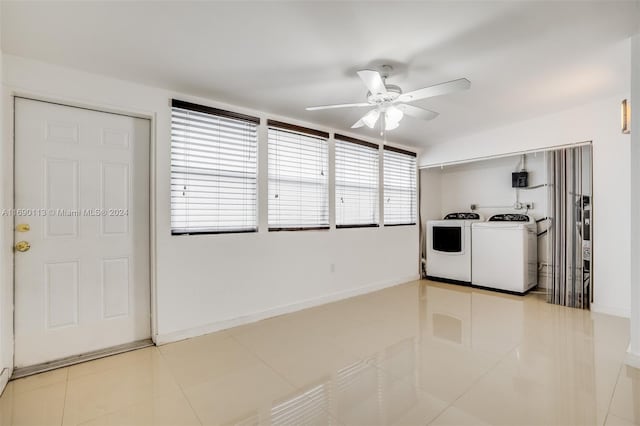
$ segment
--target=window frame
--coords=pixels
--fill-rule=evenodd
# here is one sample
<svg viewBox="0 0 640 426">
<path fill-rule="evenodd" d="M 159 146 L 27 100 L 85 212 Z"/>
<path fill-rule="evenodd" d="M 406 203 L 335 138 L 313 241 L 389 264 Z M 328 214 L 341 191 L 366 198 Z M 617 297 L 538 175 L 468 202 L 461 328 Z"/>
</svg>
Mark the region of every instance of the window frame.
<svg viewBox="0 0 640 426">
<path fill-rule="evenodd" d="M 270 141 L 269 134 L 269 130 L 283 131 L 319 139 L 323 139 L 325 145 L 327 162 L 327 174 L 326 178 L 327 196 L 326 204 L 327 212 L 327 225 L 305 226 L 285 226 L 271 225 L 269 222 L 269 211 L 271 203 L 271 199 L 269 195 L 267 197 L 267 203 L 266 207 L 267 213 L 267 227 L 269 232 L 302 231 L 319 231 L 330 230 L 330 219 L 331 215 L 330 200 L 331 192 L 330 184 L 331 168 L 329 144 L 330 134 L 326 132 L 292 124 L 275 120 L 268 119 L 266 125 L 267 129 L 266 133 L 267 137 L 267 175 L 266 179 L 267 187 L 267 194 L 269 194 L 271 184 L 270 173 L 270 164 L 271 160 L 269 152 L 269 145 Z"/>
<path fill-rule="evenodd" d="M 254 201 L 255 205 L 255 227 L 243 229 L 215 230 L 175 230 L 172 223 L 173 219 L 173 205 L 171 193 L 172 189 L 170 189 L 169 211 L 170 213 L 170 236 L 204 235 L 239 234 L 258 233 L 259 223 L 259 144 L 260 136 L 259 131 L 261 119 L 258 117 L 189 102 L 176 99 L 171 99 L 171 115 L 173 115 L 173 109 L 177 108 L 234 120 L 247 122 L 255 124 L 256 128 L 255 163 L 255 183 L 256 193 Z M 172 184 L 173 172 L 171 169 L 173 165 L 173 154 L 170 152 L 170 188 Z M 171 124 L 170 145 L 170 150 L 173 148 L 173 124 Z"/>
<path fill-rule="evenodd" d="M 336 148 L 334 151 L 334 161 L 335 165 L 334 170 L 334 177 L 335 181 L 334 190 L 334 197 L 335 201 L 334 205 L 336 225 L 336 229 L 365 228 L 378 228 L 381 226 L 380 213 L 380 180 L 381 172 L 380 149 L 380 145 L 370 142 L 365 141 L 341 134 L 334 134 L 334 141 L 336 144 Z M 338 203 L 337 199 L 338 193 L 337 170 L 338 166 L 337 145 L 337 141 L 351 143 L 376 150 L 377 160 L 377 172 L 376 187 L 377 197 L 375 209 L 376 209 L 376 217 L 377 223 L 345 224 L 338 224 L 337 219 Z"/>
<path fill-rule="evenodd" d="M 383 150 L 393 152 L 415 158 L 416 164 L 413 172 L 415 185 L 413 189 L 414 193 L 412 201 L 413 207 L 412 215 L 416 220 L 412 222 L 400 223 L 386 223 L 387 219 L 387 215 L 385 214 L 386 184 L 384 179 L 387 167 L 384 157 L 384 151 L 383 156 L 382 166 L 383 174 L 382 178 L 383 182 L 383 186 L 382 190 L 383 196 L 383 227 L 412 226 L 417 225 L 418 217 L 418 211 L 419 207 L 418 200 L 419 189 L 418 191 L 417 153 L 392 146 L 384 145 Z"/>
</svg>

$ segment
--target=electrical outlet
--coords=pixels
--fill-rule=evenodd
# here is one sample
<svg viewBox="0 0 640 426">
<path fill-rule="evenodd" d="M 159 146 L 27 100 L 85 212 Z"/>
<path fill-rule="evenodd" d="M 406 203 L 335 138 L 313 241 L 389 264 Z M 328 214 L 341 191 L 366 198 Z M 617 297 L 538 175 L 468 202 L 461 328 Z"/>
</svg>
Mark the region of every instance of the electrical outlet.
<svg viewBox="0 0 640 426">
<path fill-rule="evenodd" d="M 526 209 L 528 210 L 532 210 L 534 205 L 533 202 L 528 202 L 520 203 L 522 202 L 518 202 L 514 204 L 514 209 L 517 210 L 522 210 Z"/>
</svg>

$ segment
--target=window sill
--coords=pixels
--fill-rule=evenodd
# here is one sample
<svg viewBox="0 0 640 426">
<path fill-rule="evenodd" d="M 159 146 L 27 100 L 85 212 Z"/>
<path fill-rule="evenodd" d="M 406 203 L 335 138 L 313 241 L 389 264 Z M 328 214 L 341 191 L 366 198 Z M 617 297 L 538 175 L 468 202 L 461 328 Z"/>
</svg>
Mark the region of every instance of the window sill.
<svg viewBox="0 0 640 426">
<path fill-rule="evenodd" d="M 253 233 L 257 233 L 257 229 L 256 228 L 252 229 L 240 230 L 216 231 L 171 231 L 171 236 L 192 235 L 209 235 L 232 234 L 240 234 Z"/>
<path fill-rule="evenodd" d="M 355 224 L 353 225 L 336 225 L 336 229 L 340 229 L 359 228 L 376 228 L 381 226 L 378 224 Z"/>
<path fill-rule="evenodd" d="M 331 228 L 328 226 L 318 226 L 316 227 L 274 227 L 268 228 L 269 232 L 294 231 L 305 231 L 324 230 L 328 230 Z"/>
</svg>

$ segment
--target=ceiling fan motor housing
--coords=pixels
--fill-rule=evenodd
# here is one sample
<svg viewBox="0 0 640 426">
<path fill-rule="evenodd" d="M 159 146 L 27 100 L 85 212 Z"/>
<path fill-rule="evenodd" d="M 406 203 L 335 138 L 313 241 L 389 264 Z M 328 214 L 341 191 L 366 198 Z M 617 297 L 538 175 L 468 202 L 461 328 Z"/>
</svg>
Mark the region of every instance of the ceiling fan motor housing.
<svg viewBox="0 0 640 426">
<path fill-rule="evenodd" d="M 367 98 L 368 102 L 374 105 L 383 105 L 394 101 L 402 94 L 402 90 L 398 86 L 389 84 L 389 85 L 385 84 L 386 92 L 378 94 L 371 94 L 371 92 L 367 92 Z"/>
</svg>

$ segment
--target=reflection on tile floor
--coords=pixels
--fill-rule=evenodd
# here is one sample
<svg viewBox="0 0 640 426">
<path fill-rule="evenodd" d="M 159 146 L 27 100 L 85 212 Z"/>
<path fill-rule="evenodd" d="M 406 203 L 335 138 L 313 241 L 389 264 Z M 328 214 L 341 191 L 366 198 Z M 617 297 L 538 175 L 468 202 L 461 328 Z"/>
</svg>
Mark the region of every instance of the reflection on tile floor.
<svg viewBox="0 0 640 426">
<path fill-rule="evenodd" d="M 0 398 L 0 425 L 366 425 L 640 425 L 640 371 L 623 365 L 630 327 L 625 319 L 547 304 L 539 294 L 519 297 L 424 281 L 410 283 L 367 295 L 156 348 L 148 348 L 13 381 Z"/>
</svg>

